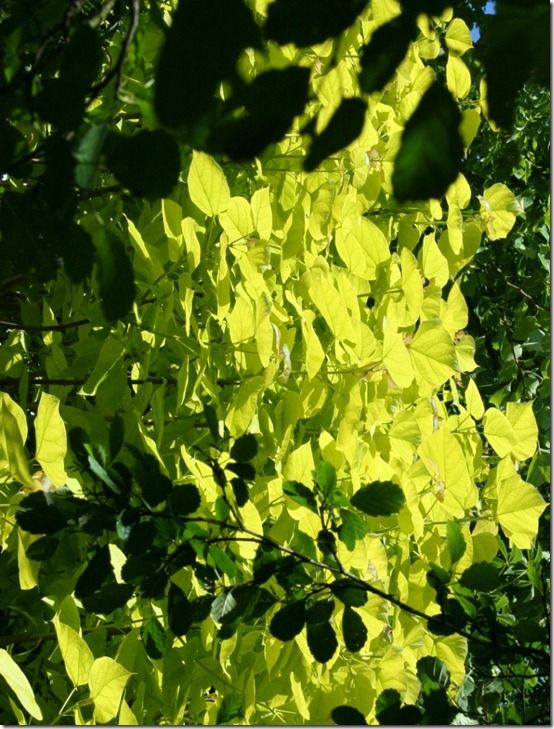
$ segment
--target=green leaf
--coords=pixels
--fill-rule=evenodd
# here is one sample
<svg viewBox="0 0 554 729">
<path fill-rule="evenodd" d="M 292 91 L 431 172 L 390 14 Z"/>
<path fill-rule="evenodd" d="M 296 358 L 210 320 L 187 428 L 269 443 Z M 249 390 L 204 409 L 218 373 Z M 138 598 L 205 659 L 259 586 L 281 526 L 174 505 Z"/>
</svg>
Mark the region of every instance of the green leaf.
<svg viewBox="0 0 554 729">
<path fill-rule="evenodd" d="M 290 498 L 297 503 L 317 513 L 317 503 L 313 492 L 302 483 L 295 481 L 286 481 L 283 485 L 283 492 Z"/>
<path fill-rule="evenodd" d="M 66 669 L 68 675 L 74 686 L 79 686 L 88 682 L 92 665 L 94 660 L 93 653 L 88 645 L 78 632 L 60 621 L 57 615 L 53 621 L 60 650 Z"/>
<path fill-rule="evenodd" d="M 230 453 L 231 458 L 238 462 L 244 462 L 252 460 L 256 455 L 258 451 L 258 445 L 256 437 L 252 434 L 246 434 L 241 436 L 236 440 L 231 448 Z"/>
<path fill-rule="evenodd" d="M 40 398 L 35 421 L 36 457 L 46 474 L 55 486 L 63 486 L 67 480 L 67 476 L 64 466 L 64 461 L 67 450 L 67 436 L 65 426 L 59 412 L 60 400 L 55 396 L 42 392 Z"/>
<path fill-rule="evenodd" d="M 236 501 L 238 506 L 241 507 L 247 503 L 249 499 L 249 493 L 248 486 L 244 480 L 240 478 L 235 478 L 231 480 L 231 484 Z"/>
<path fill-rule="evenodd" d="M 171 488 L 168 501 L 171 509 L 176 516 L 183 516 L 195 512 L 200 506 L 201 501 L 200 494 L 197 487 L 192 484 L 185 484 L 183 485 L 176 485 Z"/>
<path fill-rule="evenodd" d="M 67 523 L 54 504 L 47 503 L 45 495 L 42 491 L 30 494 L 21 501 L 15 518 L 20 527 L 32 534 L 43 534 L 50 535 L 60 531 L 65 527 Z"/>
<path fill-rule="evenodd" d="M 14 693 L 25 710 L 34 718 L 41 721 L 43 717 L 41 710 L 36 701 L 33 690 L 27 678 L 19 666 L 4 648 L 0 648 L 0 674 Z"/>
<path fill-rule="evenodd" d="M 343 705 L 334 708 L 331 712 L 331 717 L 335 723 L 335 724 L 340 725 L 354 726 L 359 725 L 367 725 L 365 718 L 361 712 L 351 706 Z"/>
<path fill-rule="evenodd" d="M 167 601 L 168 621 L 169 627 L 175 635 L 179 636 L 186 635 L 192 626 L 193 618 L 193 613 L 190 602 L 183 591 L 173 583 L 170 584 Z"/>
<path fill-rule="evenodd" d="M 133 594 L 134 590 L 133 586 L 129 584 L 111 582 L 95 590 L 90 594 L 82 598 L 84 608 L 89 612 L 100 614 L 110 614 L 116 609 L 124 607 Z"/>
<path fill-rule="evenodd" d="M 499 572 L 497 567 L 489 562 L 479 562 L 472 565 L 462 573 L 459 581 L 461 585 L 470 589 L 486 592 L 494 591 L 501 583 Z"/>
<path fill-rule="evenodd" d="M 330 588 L 333 594 L 346 605 L 352 607 L 362 607 L 367 601 L 367 593 L 365 589 L 349 579 L 341 579 L 331 583 Z"/>
<path fill-rule="evenodd" d="M 324 623 L 329 621 L 334 609 L 334 601 L 329 599 L 325 600 L 320 600 L 315 602 L 306 612 L 306 623 L 309 624 Z"/>
<path fill-rule="evenodd" d="M 325 663 L 332 658 L 338 646 L 338 642 L 334 630 L 329 622 L 315 622 L 307 624 L 307 642 L 311 653 L 318 662 Z"/>
<path fill-rule="evenodd" d="M 354 652 L 361 650 L 365 644 L 368 636 L 367 630 L 360 616 L 351 608 L 347 606 L 344 609 L 342 619 L 342 629 L 344 640 L 347 650 Z"/>
<path fill-rule="evenodd" d="M 353 23 L 366 4 L 368 0 L 327 0 L 323 3 L 318 0 L 276 0 L 269 5 L 267 13 L 267 21 L 264 29 L 266 37 L 283 45 L 291 42 L 300 47 L 309 46 L 320 43 L 331 37 L 336 37 Z"/>
<path fill-rule="evenodd" d="M 314 473 L 314 480 L 325 497 L 327 497 L 336 489 L 336 471 L 333 465 L 324 461 L 320 461 L 317 466 Z"/>
<path fill-rule="evenodd" d="M 178 144 L 172 136 L 162 130 L 143 130 L 131 136 L 110 132 L 105 142 L 106 164 L 116 179 L 134 195 L 151 200 L 168 197 L 177 183 L 180 170 L 180 152 Z"/>
<path fill-rule="evenodd" d="M 73 152 L 73 156 L 76 162 L 74 170 L 76 183 L 82 188 L 86 190 L 90 189 L 92 185 L 97 171 L 104 142 L 109 130 L 109 124 L 101 124 L 89 127 L 79 140 Z"/>
<path fill-rule="evenodd" d="M 461 558 L 465 552 L 466 548 L 466 543 L 460 526 L 456 521 L 452 521 L 447 524 L 447 544 L 450 555 L 451 563 L 452 565 Z"/>
<path fill-rule="evenodd" d="M 399 202 L 410 200 L 422 200 L 441 197 L 459 173 L 463 154 L 463 145 L 459 130 L 461 114 L 450 92 L 437 81 L 428 88 L 415 111 L 407 122 L 402 136 L 400 149 L 395 159 L 392 181 L 394 194 Z"/>
<path fill-rule="evenodd" d="M 237 612 L 238 604 L 232 590 L 229 590 L 216 597 L 211 606 L 211 615 L 215 622 L 221 623 L 228 622 L 233 619 Z"/>
<path fill-rule="evenodd" d="M 443 661 L 435 657 L 427 656 L 417 660 L 417 677 L 421 683 L 422 691 L 427 694 L 439 688 L 447 688 L 450 682 L 450 677 L 449 672 Z"/>
<path fill-rule="evenodd" d="M 405 503 L 405 498 L 402 489 L 394 483 L 389 481 L 376 481 L 361 488 L 356 492 L 350 500 L 353 506 L 362 511 L 370 516 L 389 516 L 399 512 Z"/>
<path fill-rule="evenodd" d="M 407 54 L 411 42 L 415 40 L 419 31 L 414 18 L 404 11 L 402 14 L 376 29 L 371 36 L 369 43 L 362 47 L 361 54 L 361 68 L 359 76 L 360 88 L 366 93 L 372 93 L 383 88 L 387 82 L 391 80 L 397 68 Z"/>
<path fill-rule="evenodd" d="M 306 621 L 306 612 L 304 599 L 289 604 L 277 611 L 273 617 L 270 624 L 270 631 L 272 635 L 282 641 L 286 641 L 291 640 L 302 631 Z"/>
<path fill-rule="evenodd" d="M 304 169 L 309 172 L 315 170 L 322 161 L 351 144 L 361 133 L 365 123 L 367 108 L 366 102 L 359 98 L 348 98 L 342 100 L 339 106 L 332 116 L 324 130 L 312 141 L 308 154 L 304 162 Z"/>
<path fill-rule="evenodd" d="M 192 158 L 187 177 L 188 191 L 192 201 L 200 211 L 209 216 L 214 216 L 218 215 L 226 210 L 230 201 L 230 192 L 228 183 L 220 166 L 214 159 L 205 153 L 193 151 Z"/>
<path fill-rule="evenodd" d="M 240 693 L 232 693 L 224 696 L 224 697 L 218 709 L 216 721 L 217 724 L 224 724 L 232 721 L 235 719 L 240 719 L 244 717 L 244 696 Z"/>
<path fill-rule="evenodd" d="M 110 456 L 112 460 L 116 458 L 124 443 L 125 431 L 124 421 L 120 414 L 116 413 L 113 417 L 110 427 L 109 434 L 109 446 Z"/>
<path fill-rule="evenodd" d="M 340 515 L 342 520 L 338 530 L 339 538 L 351 552 L 355 549 L 356 541 L 363 538 L 367 534 L 368 528 L 363 518 L 353 512 L 341 508 Z"/>
<path fill-rule="evenodd" d="M 134 275 L 130 260 L 122 243 L 116 236 L 106 232 L 95 236 L 98 287 L 103 313 L 108 321 L 113 321 L 124 317 L 131 309 L 135 295 Z"/>
<path fill-rule="evenodd" d="M 256 475 L 256 471 L 252 464 L 248 463 L 231 463 L 226 464 L 226 469 L 231 471 L 239 476 L 240 478 L 248 480 L 253 480 Z"/>
</svg>

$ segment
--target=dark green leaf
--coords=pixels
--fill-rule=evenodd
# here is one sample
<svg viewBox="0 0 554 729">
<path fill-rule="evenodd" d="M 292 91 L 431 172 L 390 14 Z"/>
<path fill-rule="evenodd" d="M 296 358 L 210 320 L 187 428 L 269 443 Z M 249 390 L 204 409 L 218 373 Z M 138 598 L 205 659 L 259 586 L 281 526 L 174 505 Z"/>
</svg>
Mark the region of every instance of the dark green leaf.
<svg viewBox="0 0 554 729">
<path fill-rule="evenodd" d="M 256 456 L 258 449 L 257 438 L 252 434 L 246 434 L 241 436 L 236 440 L 231 448 L 230 453 L 231 458 L 238 462 L 243 462 L 252 460 Z"/>
<path fill-rule="evenodd" d="M 249 84 L 238 89 L 228 103 L 233 107 L 245 107 L 242 116 L 227 120 L 213 131 L 209 139 L 209 150 L 215 153 L 225 153 L 233 160 L 247 160 L 259 155 L 270 144 L 279 142 L 292 125 L 294 118 L 302 113 L 307 102 L 310 72 L 308 68 L 290 66 L 283 69 L 274 69 L 261 73 Z M 272 108 L 272 114 L 267 114 L 267 108 Z"/>
<path fill-rule="evenodd" d="M 402 489 L 394 483 L 389 481 L 376 481 L 359 489 L 351 499 L 352 505 L 361 511 L 371 516 L 389 516 L 399 512 L 405 503 L 405 498 Z"/>
<path fill-rule="evenodd" d="M 152 545 L 157 533 L 155 525 L 150 519 L 133 525 L 126 545 L 126 551 L 130 554 L 142 554 L 149 550 Z"/>
<path fill-rule="evenodd" d="M 169 578 L 166 571 L 158 568 L 157 572 L 142 579 L 139 588 L 140 595 L 144 598 L 158 599 L 164 596 L 167 583 Z"/>
<path fill-rule="evenodd" d="M 143 130 L 131 136 L 110 132 L 105 142 L 106 164 L 116 179 L 134 195 L 152 200 L 169 196 L 178 180 L 180 168 L 180 152 L 178 144 L 172 136 L 163 130 Z"/>
<path fill-rule="evenodd" d="M 90 594 L 82 598 L 83 605 L 86 611 L 98 614 L 109 614 L 115 610 L 124 606 L 131 597 L 134 589 L 132 585 L 112 582 L 101 587 Z"/>
<path fill-rule="evenodd" d="M 137 461 L 135 466 L 134 473 L 142 492 L 142 495 L 149 507 L 153 507 L 165 501 L 172 492 L 172 484 L 169 478 L 160 472 L 160 466 L 157 460 L 152 456 L 143 454 Z"/>
<path fill-rule="evenodd" d="M 48 535 L 56 533 L 66 526 L 66 521 L 55 506 L 47 503 L 44 492 L 35 492 L 26 497 L 20 502 L 18 510 L 16 514 L 16 520 L 19 526 L 24 530 L 33 534 L 44 534 Z"/>
<path fill-rule="evenodd" d="M 237 505 L 240 507 L 244 506 L 248 502 L 249 496 L 248 486 L 244 480 L 240 478 L 231 478 L 231 484 Z"/>
<path fill-rule="evenodd" d="M 450 682 L 450 677 L 449 672 L 443 661 L 435 657 L 427 656 L 417 660 L 417 676 L 421 684 L 422 691 L 427 694 L 439 688 L 447 688 Z"/>
<path fill-rule="evenodd" d="M 170 556 L 172 568 L 178 569 L 184 566 L 191 566 L 196 560 L 196 553 L 192 546 L 188 543 L 184 543 L 179 546 Z"/>
<path fill-rule="evenodd" d="M 243 695 L 239 693 L 232 693 L 226 695 L 223 699 L 218 709 L 216 721 L 217 724 L 224 724 L 243 717 L 244 715 L 243 700 Z"/>
<path fill-rule="evenodd" d="M 245 47 L 259 47 L 259 29 L 250 10 L 242 0 L 207 0 L 200 2 L 193 0 L 180 0 L 162 49 L 156 73 L 154 102 L 157 116 L 163 125 L 176 130 L 190 129 L 208 120 L 215 105 L 215 94 L 221 81 L 236 78 L 236 63 L 240 54 Z"/>
<path fill-rule="evenodd" d="M 441 687 L 423 695 L 423 702 L 424 714 L 420 722 L 425 725 L 450 725 L 454 716 L 458 713 L 458 709 L 453 706 L 450 702 L 445 688 Z"/>
<path fill-rule="evenodd" d="M 109 548 L 106 544 L 105 546 L 98 548 L 77 581 L 75 588 L 75 594 L 77 598 L 81 599 L 90 595 L 102 585 L 107 580 L 114 577 L 114 573 L 110 558 Z"/>
<path fill-rule="evenodd" d="M 127 582 L 135 585 L 139 585 L 146 579 L 156 575 L 159 571 L 159 559 L 142 553 L 130 555 L 122 568 L 122 578 Z"/>
<path fill-rule="evenodd" d="M 451 577 L 450 573 L 439 565 L 432 563 L 430 564 L 431 569 L 427 572 L 427 580 L 430 585 L 436 589 L 446 585 L 450 582 Z"/>
<path fill-rule="evenodd" d="M 277 611 L 272 618 L 270 625 L 270 631 L 272 635 L 282 641 L 286 641 L 291 640 L 302 631 L 306 620 L 305 600 L 301 600 L 289 604 Z"/>
<path fill-rule="evenodd" d="M 311 490 L 301 483 L 296 481 L 286 481 L 283 485 L 283 491 L 287 496 L 297 503 L 308 508 L 317 513 L 317 503 L 314 494 Z"/>
<path fill-rule="evenodd" d="M 170 583 L 167 600 L 168 620 L 169 627 L 175 635 L 180 636 L 186 635 L 191 628 L 194 614 L 190 602 L 183 591 L 173 583 Z"/>
<path fill-rule="evenodd" d="M 451 564 L 453 564 L 459 560 L 463 555 L 465 553 L 466 545 L 464 537 L 462 533 L 460 525 L 454 521 L 450 521 L 447 525 L 447 544 L 450 555 Z"/>
<path fill-rule="evenodd" d="M 417 724 L 421 718 L 421 713 L 419 709 L 412 705 L 401 707 L 401 701 L 399 692 L 394 689 L 387 689 L 379 695 L 376 705 L 376 716 L 380 725 L 408 725 Z"/>
<path fill-rule="evenodd" d="M 220 571 L 232 578 L 237 576 L 238 572 L 236 564 L 228 553 L 218 547 L 211 545 L 209 549 L 208 562 Z"/>
<path fill-rule="evenodd" d="M 45 536 L 30 544 L 26 551 L 26 556 L 30 559 L 36 561 L 43 561 L 48 559 L 53 556 L 59 543 L 59 539 L 49 536 Z"/>
<path fill-rule="evenodd" d="M 337 638 L 333 629 L 329 622 L 318 622 L 316 623 L 307 624 L 307 642 L 311 653 L 318 662 L 325 663 L 332 658 L 338 646 Z"/>
<path fill-rule="evenodd" d="M 131 309 L 135 295 L 134 274 L 129 257 L 121 241 L 113 235 L 104 234 L 95 236 L 98 288 L 103 312 L 108 322 L 124 317 Z"/>
<path fill-rule="evenodd" d="M 234 473 L 241 478 L 247 480 L 253 480 L 256 475 L 256 471 L 254 467 L 249 463 L 234 463 L 232 462 L 227 464 L 225 468 L 230 471 Z"/>
<path fill-rule="evenodd" d="M 415 40 L 418 34 L 418 28 L 414 18 L 405 13 L 382 25 L 373 32 L 369 42 L 361 50 L 361 68 L 359 76 L 360 87 L 366 94 L 382 89 L 393 76 L 395 71 L 406 55 L 411 42 Z"/>
<path fill-rule="evenodd" d="M 62 239 L 61 255 L 63 259 L 64 268 L 70 280 L 74 283 L 79 283 L 91 275 L 94 261 L 95 251 L 91 236 L 80 226 L 76 224 L 70 223 L 67 228 Z"/>
<path fill-rule="evenodd" d="M 300 47 L 309 46 L 323 42 L 328 38 L 336 37 L 350 26 L 367 4 L 367 0 L 276 0 L 268 6 L 267 21 L 264 30 L 267 37 L 281 44 L 293 43 Z"/>
<path fill-rule="evenodd" d="M 472 565 L 464 571 L 460 578 L 460 584 L 470 589 L 486 592 L 494 591 L 501 583 L 499 573 L 496 566 L 488 562 L 479 562 Z"/>
<path fill-rule="evenodd" d="M 417 108 L 407 122 L 402 136 L 400 149 L 395 159 L 392 180 L 394 195 L 399 202 L 410 200 L 421 200 L 441 197 L 456 178 L 460 170 L 463 154 L 463 145 L 459 130 L 461 114 L 455 101 L 449 91 L 440 82 L 434 82 L 424 94 Z"/>
<path fill-rule="evenodd" d="M 201 622 L 209 616 L 214 598 L 210 595 L 203 595 L 194 599 L 190 602 L 190 606 L 192 613 L 194 623 L 198 623 Z"/>
<path fill-rule="evenodd" d="M 332 116 L 324 130 L 312 141 L 308 154 L 304 162 L 304 169 L 309 172 L 315 170 L 322 161 L 339 151 L 343 149 L 356 139 L 361 134 L 365 121 L 367 106 L 366 102 L 359 98 L 348 98 L 342 100 L 339 106 Z"/>
<path fill-rule="evenodd" d="M 314 603 L 306 612 L 306 624 L 312 624 L 328 622 L 334 610 L 334 601 L 330 598 L 325 600 L 320 600 Z"/>
<path fill-rule="evenodd" d="M 225 622 L 229 622 L 236 617 L 238 603 L 233 593 L 233 589 L 223 593 L 214 599 L 211 606 L 211 614 L 214 621 L 220 623 Z"/>
<path fill-rule="evenodd" d="M 204 404 L 204 414 L 209 429 L 213 439 L 214 443 L 216 443 L 220 440 L 218 419 L 216 410 L 211 404 Z"/>
<path fill-rule="evenodd" d="M 344 604 L 351 607 L 362 607 L 367 601 L 367 593 L 365 589 L 349 579 L 341 579 L 332 583 L 330 586 L 332 593 Z"/>
<path fill-rule="evenodd" d="M 351 706 L 343 705 L 334 708 L 331 713 L 331 716 L 336 725 L 342 725 L 353 726 L 360 725 L 367 725 L 365 718 L 361 712 Z"/>
<path fill-rule="evenodd" d="M 365 644 L 367 639 L 367 630 L 360 616 L 351 607 L 345 606 L 342 618 L 342 629 L 344 640 L 347 650 L 354 652 L 361 650 Z"/>
<path fill-rule="evenodd" d="M 177 485 L 172 487 L 170 492 L 168 501 L 173 513 L 177 516 L 184 516 L 194 512 L 199 508 L 201 501 L 200 494 L 197 487 L 192 484 L 186 484 L 182 485 Z"/>
<path fill-rule="evenodd" d="M 162 658 L 168 646 L 168 640 L 166 632 L 162 625 L 156 617 L 151 616 L 144 624 L 141 630 L 142 638 L 147 655 L 151 658 L 156 659 Z"/>
<path fill-rule="evenodd" d="M 123 444 L 125 434 L 123 417 L 117 412 L 113 417 L 110 427 L 109 434 L 109 446 L 110 456 L 112 460 L 115 459 Z"/>
</svg>

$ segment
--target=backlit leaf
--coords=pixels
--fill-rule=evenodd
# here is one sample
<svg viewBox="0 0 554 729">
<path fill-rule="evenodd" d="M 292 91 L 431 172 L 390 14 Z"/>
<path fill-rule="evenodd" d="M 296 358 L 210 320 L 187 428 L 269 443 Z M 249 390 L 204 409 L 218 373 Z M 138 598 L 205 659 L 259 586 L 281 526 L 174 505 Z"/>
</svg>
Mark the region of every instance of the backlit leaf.
<svg viewBox="0 0 554 729">
<path fill-rule="evenodd" d="M 41 721 L 43 717 L 41 710 L 36 701 L 33 690 L 27 678 L 19 666 L 4 648 L 0 648 L 0 674 L 14 693 L 20 703 L 27 712 L 34 718 Z"/>
<path fill-rule="evenodd" d="M 193 151 L 192 158 L 187 177 L 188 190 L 192 202 L 204 213 L 209 216 L 215 216 L 227 210 L 230 200 L 230 193 L 228 184 L 221 168 L 213 158 L 202 152 Z"/>
<path fill-rule="evenodd" d="M 131 673 L 110 657 L 105 656 L 96 659 L 92 665 L 88 682 L 91 698 L 94 704 L 95 716 L 98 721 L 104 723 L 110 722 L 116 715 L 119 709 L 123 692 Z"/>
<path fill-rule="evenodd" d="M 36 445 L 36 457 L 46 474 L 55 486 L 63 486 L 68 478 L 64 467 L 64 461 L 67 450 L 67 436 L 65 426 L 59 412 L 60 402 L 58 398 L 43 392 L 39 402 L 35 423 Z"/>
</svg>

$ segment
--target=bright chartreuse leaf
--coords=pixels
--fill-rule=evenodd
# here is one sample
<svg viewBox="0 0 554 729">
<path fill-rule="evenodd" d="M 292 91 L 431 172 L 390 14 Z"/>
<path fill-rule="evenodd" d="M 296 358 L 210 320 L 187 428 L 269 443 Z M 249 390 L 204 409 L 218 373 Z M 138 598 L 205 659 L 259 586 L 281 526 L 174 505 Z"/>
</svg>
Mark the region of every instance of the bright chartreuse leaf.
<svg viewBox="0 0 554 729">
<path fill-rule="evenodd" d="M 519 460 L 525 460 L 533 456 L 537 448 L 538 428 L 533 409 L 532 403 L 522 403 L 508 402 L 506 406 L 506 418 L 512 427 L 516 440 L 515 444 L 512 450 L 513 455 Z"/>
<path fill-rule="evenodd" d="M 483 195 L 479 197 L 481 205 L 480 212 L 487 234 L 488 238 L 492 241 L 505 238 L 513 227 L 516 219 L 516 215 L 519 211 L 514 194 L 510 191 L 508 187 L 502 183 L 496 183 L 484 191 Z"/>
<path fill-rule="evenodd" d="M 97 721 L 103 723 L 110 722 L 118 713 L 123 692 L 132 673 L 110 657 L 104 656 L 93 661 L 88 681 L 91 698 L 94 704 L 94 714 Z"/>
<path fill-rule="evenodd" d="M 538 531 L 538 519 L 545 509 L 547 504 L 536 488 L 522 479 L 518 474 L 501 480 L 497 487 L 497 501 L 495 514 L 503 531 L 509 539 L 511 544 L 521 549 L 531 549 Z"/>
<path fill-rule="evenodd" d="M 504 413 L 495 408 L 489 408 L 484 414 L 483 418 L 484 430 L 484 434 L 487 439 L 497 454 L 502 458 L 513 451 L 516 446 L 517 438 L 512 425 Z"/>
<path fill-rule="evenodd" d="M 461 56 L 462 55 L 473 47 L 473 43 L 470 30 L 466 23 L 460 18 L 454 18 L 448 25 L 446 29 L 445 36 L 446 45 L 450 51 Z"/>
<path fill-rule="evenodd" d="M 75 687 L 88 683 L 89 678 L 94 659 L 93 653 L 88 645 L 82 637 L 72 628 L 60 621 L 57 615 L 53 620 L 60 649 L 67 673 Z"/>
<path fill-rule="evenodd" d="M 459 131 L 461 114 L 449 91 L 436 81 L 427 89 L 417 108 L 406 124 L 402 137 L 400 149 L 396 157 L 392 180 L 394 195 L 400 202 L 441 197 L 459 173 L 463 154 L 463 146 Z"/>
<path fill-rule="evenodd" d="M 409 346 L 415 371 L 425 382 L 434 387 L 439 387 L 456 372 L 455 348 L 451 338 L 445 328 L 435 321 L 426 321 L 421 323 Z"/>
<path fill-rule="evenodd" d="M 350 499 L 352 505 L 370 516 L 389 516 L 399 512 L 405 503 L 405 498 L 402 489 L 396 484 L 390 481 L 377 481 L 360 488 Z"/>
<path fill-rule="evenodd" d="M 3 457 L 7 462 L 10 476 L 25 486 L 32 487 L 33 483 L 26 456 L 23 443 L 21 423 L 13 413 L 4 398 L 1 403 L 0 416 L 0 450 Z"/>
<path fill-rule="evenodd" d="M 18 701 L 29 714 L 35 719 L 40 721 L 44 718 L 42 712 L 36 701 L 33 690 L 27 678 L 19 666 L 8 652 L 4 649 L 0 647 L 0 675 L 6 682 L 17 698 Z"/>
<path fill-rule="evenodd" d="M 447 525 L 447 545 L 452 565 L 453 564 L 461 559 L 465 552 L 466 548 L 466 543 L 459 523 L 451 520 Z"/>
<path fill-rule="evenodd" d="M 458 57 L 453 55 L 449 55 L 446 68 L 446 75 L 448 88 L 456 99 L 464 99 L 468 94 L 471 87 L 471 75 L 469 70 L 465 63 Z"/>
<path fill-rule="evenodd" d="M 54 396 L 43 392 L 40 399 L 35 420 L 36 458 L 52 483 L 57 487 L 66 484 L 67 476 L 64 465 L 64 461 L 67 451 L 67 435 L 64 422 L 59 413 L 60 400 Z"/>
<path fill-rule="evenodd" d="M 229 186 L 222 170 L 218 163 L 206 153 L 193 151 L 192 158 L 187 177 L 188 192 L 193 203 L 205 214 L 213 217 L 228 210 L 230 202 L 230 195 Z"/>
<path fill-rule="evenodd" d="M 483 401 L 476 384 L 473 379 L 469 379 L 468 385 L 465 392 L 466 406 L 469 412 L 475 420 L 480 420 L 483 416 L 485 412 Z"/>
</svg>

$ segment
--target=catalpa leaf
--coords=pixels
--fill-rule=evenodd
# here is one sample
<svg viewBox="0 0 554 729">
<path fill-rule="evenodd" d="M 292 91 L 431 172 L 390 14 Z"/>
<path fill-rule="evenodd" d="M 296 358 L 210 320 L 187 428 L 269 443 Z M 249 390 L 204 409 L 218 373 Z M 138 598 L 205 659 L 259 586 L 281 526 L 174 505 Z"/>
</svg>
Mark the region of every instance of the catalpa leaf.
<svg viewBox="0 0 554 729">
<path fill-rule="evenodd" d="M 399 512 L 405 503 L 405 498 L 402 489 L 397 485 L 389 481 L 376 481 L 361 488 L 351 497 L 351 502 L 353 506 L 370 516 L 389 516 Z"/>
</svg>

